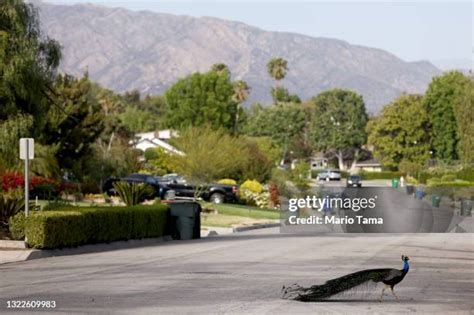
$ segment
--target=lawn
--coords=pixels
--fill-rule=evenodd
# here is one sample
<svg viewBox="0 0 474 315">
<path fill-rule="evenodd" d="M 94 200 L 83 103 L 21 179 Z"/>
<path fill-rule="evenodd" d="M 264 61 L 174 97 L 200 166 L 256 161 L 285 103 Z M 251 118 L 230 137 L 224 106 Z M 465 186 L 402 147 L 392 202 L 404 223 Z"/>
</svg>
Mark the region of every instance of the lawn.
<svg viewBox="0 0 474 315">
<path fill-rule="evenodd" d="M 209 227 L 232 227 L 246 225 L 250 225 L 258 223 L 267 223 L 272 220 L 266 219 L 257 219 L 239 216 L 226 215 L 222 214 L 201 214 L 201 225 L 204 227 L 208 226 Z"/>
<path fill-rule="evenodd" d="M 256 219 L 268 219 L 275 220 L 280 218 L 280 214 L 279 211 L 270 209 L 263 209 L 255 207 L 247 206 L 243 205 L 227 204 L 217 204 L 203 203 L 203 207 L 216 209 L 220 215 L 224 215 L 240 217 L 244 217 Z"/>
</svg>

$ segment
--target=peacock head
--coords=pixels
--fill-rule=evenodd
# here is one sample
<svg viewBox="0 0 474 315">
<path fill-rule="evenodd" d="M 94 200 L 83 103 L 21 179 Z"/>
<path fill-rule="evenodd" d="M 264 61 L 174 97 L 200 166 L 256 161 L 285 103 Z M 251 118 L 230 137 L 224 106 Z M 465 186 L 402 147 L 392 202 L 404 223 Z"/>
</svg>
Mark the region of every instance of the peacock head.
<svg viewBox="0 0 474 315">
<path fill-rule="evenodd" d="M 401 257 L 403 262 L 408 262 L 409 261 L 409 257 L 407 256 L 402 255 Z"/>
</svg>

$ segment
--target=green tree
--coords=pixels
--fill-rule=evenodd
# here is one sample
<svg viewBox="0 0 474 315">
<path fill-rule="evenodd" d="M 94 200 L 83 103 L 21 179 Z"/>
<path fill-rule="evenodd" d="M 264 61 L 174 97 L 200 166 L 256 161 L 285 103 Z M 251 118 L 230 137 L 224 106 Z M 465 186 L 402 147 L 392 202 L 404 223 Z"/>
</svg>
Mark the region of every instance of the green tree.
<svg viewBox="0 0 474 315">
<path fill-rule="evenodd" d="M 183 175 L 191 182 L 198 185 L 214 182 L 221 178 L 228 178 L 233 174 L 238 173 L 246 163 L 248 155 L 245 148 L 239 138 L 231 136 L 223 130 L 214 130 L 208 127 L 202 128 L 193 127 L 182 131 L 179 138 L 173 139 L 173 143 L 177 149 L 185 154 L 181 155 L 178 154 L 174 155 L 173 164 L 174 169 L 179 173 Z M 201 191 L 197 190 L 195 196 L 199 195 Z"/>
<path fill-rule="evenodd" d="M 274 104 L 285 103 L 301 103 L 301 100 L 298 95 L 290 94 L 288 90 L 289 89 L 287 89 L 283 87 L 273 87 L 271 91 L 272 97 Z"/>
<path fill-rule="evenodd" d="M 215 129 L 224 128 L 230 130 L 234 127 L 237 110 L 237 104 L 232 100 L 233 92 L 233 86 L 228 75 L 221 75 L 213 71 L 205 73 L 195 73 L 175 83 L 165 94 L 167 106 L 165 126 L 175 129 L 182 129 L 191 126 L 203 126 L 208 125 Z"/>
<path fill-rule="evenodd" d="M 145 151 L 144 156 L 145 157 L 144 170 L 148 173 L 161 176 L 170 173 L 174 172 L 172 159 L 174 159 L 173 155 L 167 152 L 161 148 L 157 147 L 158 148 L 149 148 Z"/>
<path fill-rule="evenodd" d="M 249 116 L 245 131 L 250 136 L 262 136 L 269 137 L 282 147 L 286 145 L 296 138 L 302 136 L 304 130 L 307 124 L 308 115 L 303 107 L 297 104 L 290 103 L 286 103 L 276 107 L 267 107 L 265 108 L 260 105 L 254 106 Z"/>
<path fill-rule="evenodd" d="M 101 111 L 101 107 L 94 93 L 92 84 L 86 76 L 80 79 L 67 75 L 59 75 L 54 88 L 55 98 L 54 100 L 58 107 L 52 107 L 48 113 L 48 119 L 39 139 L 42 143 L 50 145 L 58 145 L 58 150 L 56 156 L 58 162 L 61 169 L 80 171 L 83 167 L 80 162 L 80 159 L 87 158 L 91 151 L 91 146 L 101 134 L 104 128 L 104 118 Z"/>
<path fill-rule="evenodd" d="M 48 98 L 48 93 L 52 85 L 61 56 L 59 44 L 41 34 L 39 21 L 37 12 L 33 5 L 20 0 L 5 0 L 0 2 L 0 114 L 0 121 L 18 114 L 29 114 L 33 116 L 34 131 L 40 129 L 52 103 Z"/>
<path fill-rule="evenodd" d="M 286 75 L 288 70 L 288 63 L 285 59 L 281 58 L 272 58 L 267 64 L 267 70 L 269 75 L 278 82 L 279 81 L 283 79 Z"/>
<path fill-rule="evenodd" d="M 458 129 L 457 132 L 459 139 L 457 151 L 461 161 L 465 164 L 474 165 L 474 82 L 472 78 L 464 87 L 461 94 L 454 100 L 454 110 Z"/>
<path fill-rule="evenodd" d="M 266 182 L 271 176 L 273 170 L 281 157 L 281 149 L 275 145 L 271 139 L 267 137 L 241 137 L 240 140 L 247 154 L 246 160 L 241 169 L 237 174 L 230 177 L 243 180 L 250 179 L 256 180 L 260 182 Z"/>
<path fill-rule="evenodd" d="M 215 72 L 220 75 L 225 75 L 230 76 L 230 71 L 227 65 L 223 63 L 216 63 L 211 66 L 211 71 Z"/>
<path fill-rule="evenodd" d="M 344 154 L 349 151 L 353 152 L 355 159 L 354 164 L 357 159 L 358 153 L 361 147 L 366 141 L 367 136 L 365 130 L 368 118 L 364 102 L 362 96 L 352 91 L 340 89 L 334 89 L 322 93 L 312 99 L 314 107 L 310 136 L 314 149 L 326 152 L 332 152 L 338 160 L 340 170 L 345 169 L 344 162 Z"/>
<path fill-rule="evenodd" d="M 245 102 L 249 96 L 250 90 L 250 88 L 246 82 L 242 80 L 238 80 L 238 81 L 233 82 L 233 94 L 232 99 L 237 105 L 237 110 L 235 120 L 234 133 L 238 133 L 238 127 L 239 119 L 242 115 L 241 114 L 242 111 L 241 104 Z"/>
<path fill-rule="evenodd" d="M 434 78 L 429 85 L 425 97 L 424 105 L 428 113 L 431 126 L 432 147 L 435 157 L 445 162 L 451 162 L 458 159 L 458 152 L 457 148 L 459 139 L 457 123 L 454 110 L 454 105 L 458 97 L 463 94 L 463 91 L 466 85 L 469 84 L 469 79 L 460 72 L 453 71 Z"/>
<path fill-rule="evenodd" d="M 418 165 L 424 165 L 425 161 L 430 157 L 429 140 L 429 120 L 428 115 L 423 104 L 423 97 L 419 95 L 403 95 L 384 107 L 380 116 L 370 121 L 367 127 L 369 135 L 368 140 L 368 144 L 373 146 L 377 158 L 381 159 L 381 163 L 385 166 L 393 169 L 397 169 L 401 163 L 411 166 L 414 162 Z"/>
</svg>

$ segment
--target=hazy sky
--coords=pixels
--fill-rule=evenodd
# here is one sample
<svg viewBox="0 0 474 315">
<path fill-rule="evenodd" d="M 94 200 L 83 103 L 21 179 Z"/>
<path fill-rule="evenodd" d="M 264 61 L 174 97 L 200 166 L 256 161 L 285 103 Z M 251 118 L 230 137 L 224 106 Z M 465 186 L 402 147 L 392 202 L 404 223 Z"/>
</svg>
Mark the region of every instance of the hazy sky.
<svg viewBox="0 0 474 315">
<path fill-rule="evenodd" d="M 244 1 L 178 1 L 138 0 L 129 1 L 119 0 L 43 0 L 47 2 L 66 4 L 85 3 L 99 4 L 114 7 L 122 7 L 135 10 L 146 10 L 183 15 L 200 16 L 210 16 L 239 21 L 268 30 L 295 32 L 317 37 L 321 36 L 342 39 L 354 44 L 358 44 L 387 50 L 406 60 L 415 60 L 426 59 L 433 60 L 458 59 L 471 60 L 474 39 L 473 24 L 474 9 L 471 1 L 458 2 L 446 1 L 368 1 L 364 2 L 356 1 Z"/>
</svg>

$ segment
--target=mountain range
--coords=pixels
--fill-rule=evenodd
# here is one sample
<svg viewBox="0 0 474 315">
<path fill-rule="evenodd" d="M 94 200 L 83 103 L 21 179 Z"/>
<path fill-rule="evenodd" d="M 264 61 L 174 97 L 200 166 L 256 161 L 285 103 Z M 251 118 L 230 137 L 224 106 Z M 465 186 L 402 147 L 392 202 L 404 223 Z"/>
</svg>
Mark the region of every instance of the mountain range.
<svg viewBox="0 0 474 315">
<path fill-rule="evenodd" d="M 108 88 L 121 92 L 136 89 L 145 94 L 161 94 L 177 79 L 197 71 L 207 71 L 214 63 L 226 63 L 231 71 L 233 79 L 243 79 L 251 86 L 251 93 L 248 103 L 257 101 L 268 104 L 271 100 L 270 89 L 275 83 L 267 73 L 266 64 L 271 58 L 282 57 L 288 61 L 289 71 L 282 83 L 292 93 L 298 94 L 302 99 L 307 99 L 326 89 L 338 87 L 356 90 L 363 95 L 369 112 L 376 113 L 386 104 L 402 93 L 423 93 L 432 77 L 439 74 L 440 70 L 427 61 L 407 62 L 384 50 L 354 45 L 341 40 L 308 36 L 300 34 L 268 31 L 238 22 L 209 17 L 196 17 L 165 14 L 147 11 L 138 11 L 87 4 L 69 5 L 56 5 L 35 1 L 35 5 L 39 8 L 42 28 L 45 34 L 59 41 L 63 49 L 63 57 L 60 70 L 79 76 L 88 70 L 90 78 Z"/>
</svg>

